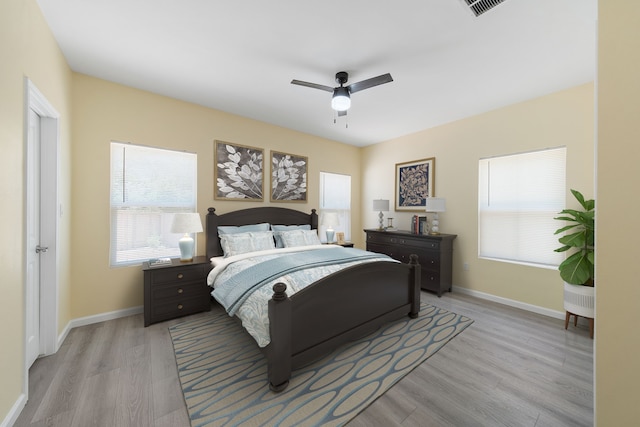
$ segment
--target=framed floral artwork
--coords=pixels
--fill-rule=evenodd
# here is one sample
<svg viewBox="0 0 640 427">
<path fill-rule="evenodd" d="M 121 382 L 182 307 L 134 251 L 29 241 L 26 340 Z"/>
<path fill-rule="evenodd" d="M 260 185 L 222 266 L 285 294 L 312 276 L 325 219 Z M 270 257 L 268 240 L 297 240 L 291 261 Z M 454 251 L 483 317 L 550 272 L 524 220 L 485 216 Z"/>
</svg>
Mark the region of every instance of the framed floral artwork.
<svg viewBox="0 0 640 427">
<path fill-rule="evenodd" d="M 294 155 L 275 151 L 271 151 L 271 193 L 270 200 L 273 202 L 307 202 L 307 178 L 308 158 L 303 156 Z"/>
<path fill-rule="evenodd" d="M 435 171 L 435 157 L 396 164 L 395 177 L 395 211 L 424 211 L 426 207 L 426 198 L 435 196 L 435 185 L 434 181 Z"/>
<path fill-rule="evenodd" d="M 263 201 L 263 168 L 264 162 L 262 149 L 220 141 L 215 141 L 214 195 L 214 199 L 218 200 L 251 201 Z"/>
</svg>

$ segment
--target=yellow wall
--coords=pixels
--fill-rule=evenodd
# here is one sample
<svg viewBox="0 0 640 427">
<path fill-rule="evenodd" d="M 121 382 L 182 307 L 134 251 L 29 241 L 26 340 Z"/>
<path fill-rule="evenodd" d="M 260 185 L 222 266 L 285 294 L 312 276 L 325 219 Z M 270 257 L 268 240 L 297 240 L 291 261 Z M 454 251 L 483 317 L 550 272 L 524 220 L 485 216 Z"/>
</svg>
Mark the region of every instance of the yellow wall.
<svg viewBox="0 0 640 427">
<path fill-rule="evenodd" d="M 277 203 L 273 205 L 307 211 L 318 207 L 318 179 L 320 170 L 352 175 L 354 206 L 352 214 L 353 230 L 359 229 L 360 153 L 358 148 L 213 110 L 74 73 L 73 96 L 73 228 L 72 249 L 73 269 L 72 315 L 76 318 L 143 305 L 142 267 L 109 268 L 109 161 L 111 140 L 189 151 L 198 153 L 198 210 L 204 219 L 208 207 L 213 206 L 218 213 L 258 206 L 265 206 L 271 203 L 215 201 L 213 197 L 213 164 L 214 140 L 218 140 L 264 148 L 266 159 L 270 149 L 308 157 L 308 203 Z M 204 234 L 199 234 L 197 254 L 204 255 Z"/>
<path fill-rule="evenodd" d="M 0 198 L 2 205 L 0 260 L 1 284 L 3 307 L 0 311 L 0 322 L 3 326 L 0 356 L 0 423 L 5 418 L 22 393 L 24 365 L 24 298 L 23 294 L 24 266 L 24 130 L 24 76 L 29 77 L 60 115 L 60 168 L 59 195 L 63 210 L 70 205 L 70 167 L 69 146 L 71 73 L 34 0 L 3 0 L 0 4 L 0 144 L 2 151 L 0 158 Z M 69 292 L 69 215 L 60 218 L 59 255 L 62 260 L 58 280 L 60 287 L 59 310 L 59 330 L 70 321 Z"/>
<path fill-rule="evenodd" d="M 453 285 L 553 310 L 562 311 L 562 284 L 557 271 L 479 259 L 478 252 L 477 204 L 478 200 L 478 162 L 479 158 L 567 145 L 567 188 L 576 188 L 589 197 L 593 197 L 594 181 L 594 84 L 587 84 L 581 86 L 465 119 L 371 146 L 363 148 L 363 191 L 361 204 L 364 227 L 373 227 L 377 222 L 376 213 L 371 210 L 371 200 L 379 198 L 394 200 L 395 163 L 435 157 L 435 196 L 446 198 L 447 211 L 440 215 L 440 231 L 458 235 L 454 243 Z M 394 216 L 394 225 L 401 229 L 408 229 L 412 212 L 389 212 L 387 216 Z M 567 190 L 568 203 L 574 204 L 571 193 Z M 463 263 L 468 263 L 469 271 L 463 271 Z"/>
<path fill-rule="evenodd" d="M 637 425 L 640 418 L 640 320 L 640 286 L 636 238 L 640 231 L 638 216 L 640 201 L 636 189 L 640 181 L 640 168 L 637 163 L 640 158 L 640 83 L 638 79 L 640 72 L 640 3 L 624 0 L 599 1 L 597 108 L 598 112 L 596 250 L 596 335 L 595 348 L 596 420 L 598 426 L 624 426 Z"/>
</svg>

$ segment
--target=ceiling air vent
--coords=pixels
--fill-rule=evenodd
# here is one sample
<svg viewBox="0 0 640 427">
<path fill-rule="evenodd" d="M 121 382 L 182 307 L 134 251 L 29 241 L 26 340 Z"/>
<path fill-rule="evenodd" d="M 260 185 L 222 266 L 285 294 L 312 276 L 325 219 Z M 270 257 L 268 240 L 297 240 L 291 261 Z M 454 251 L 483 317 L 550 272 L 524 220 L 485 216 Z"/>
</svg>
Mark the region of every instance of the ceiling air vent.
<svg viewBox="0 0 640 427">
<path fill-rule="evenodd" d="M 471 10 L 474 14 L 477 17 L 486 12 L 492 9 L 505 1 L 506 0 L 462 0 Z"/>
</svg>

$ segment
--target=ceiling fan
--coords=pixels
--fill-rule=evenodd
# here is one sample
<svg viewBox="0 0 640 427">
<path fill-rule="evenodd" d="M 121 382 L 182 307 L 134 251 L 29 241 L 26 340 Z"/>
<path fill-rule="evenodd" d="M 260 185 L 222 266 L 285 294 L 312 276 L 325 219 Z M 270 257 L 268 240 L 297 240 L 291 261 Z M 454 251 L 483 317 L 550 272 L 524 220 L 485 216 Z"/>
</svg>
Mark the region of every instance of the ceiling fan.
<svg viewBox="0 0 640 427">
<path fill-rule="evenodd" d="M 359 91 L 394 81 L 389 73 L 344 86 L 348 80 L 348 73 L 344 71 L 336 72 L 335 81 L 341 86 L 333 87 L 292 79 L 291 84 L 299 85 L 322 90 L 333 93 L 331 105 L 333 109 L 337 111 L 339 116 L 345 116 L 351 104 L 350 95 Z"/>
</svg>

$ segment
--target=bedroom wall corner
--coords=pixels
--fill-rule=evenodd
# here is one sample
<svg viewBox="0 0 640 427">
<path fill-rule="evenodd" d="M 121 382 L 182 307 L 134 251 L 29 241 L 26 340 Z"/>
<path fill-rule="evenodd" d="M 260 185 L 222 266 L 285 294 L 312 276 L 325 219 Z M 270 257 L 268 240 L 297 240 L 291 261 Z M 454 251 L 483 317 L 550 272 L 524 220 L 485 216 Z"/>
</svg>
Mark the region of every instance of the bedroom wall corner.
<svg viewBox="0 0 640 427">
<path fill-rule="evenodd" d="M 553 311 L 562 311 L 562 283 L 556 270 L 478 259 L 477 205 L 478 201 L 478 162 L 480 158 L 567 145 L 567 183 L 568 203 L 571 196 L 569 188 L 581 189 L 586 196 L 593 197 L 594 179 L 594 89 L 593 82 L 582 85 L 478 115 L 364 148 L 362 152 L 363 193 L 362 200 L 363 220 L 365 227 L 373 227 L 377 222 L 376 214 L 370 208 L 372 198 L 388 198 L 393 206 L 395 194 L 395 164 L 403 162 L 435 157 L 435 196 L 446 198 L 447 211 L 440 215 L 440 232 L 458 234 L 454 241 L 453 284 L 473 291 L 544 308 Z M 411 215 L 422 212 L 392 212 L 384 215 L 394 217 L 394 225 L 400 229 L 409 229 Z M 464 263 L 470 267 L 464 270 Z"/>
<path fill-rule="evenodd" d="M 157 147 L 198 153 L 198 187 L 197 206 L 203 220 L 208 207 L 215 207 L 218 213 L 260 206 L 280 206 L 307 212 L 318 207 L 319 198 L 318 183 L 319 171 L 326 171 L 351 175 L 355 198 L 360 194 L 360 156 L 358 148 L 181 101 L 80 74 L 73 74 L 73 181 L 72 280 L 72 313 L 74 319 L 135 307 L 143 304 L 143 285 L 141 265 L 113 268 L 109 266 L 109 241 L 110 141 L 128 142 Z M 263 202 L 238 202 L 214 200 L 213 194 L 214 140 L 262 148 L 265 156 L 265 192 L 267 196 Z M 308 201 L 304 203 L 270 203 L 268 195 L 270 150 L 278 151 L 308 157 Z M 359 197 L 354 204 L 352 216 L 354 229 L 360 226 Z M 204 233 L 197 236 L 197 255 L 203 255 L 205 246 Z"/>
<path fill-rule="evenodd" d="M 0 159 L 0 193 L 3 203 L 3 220 L 0 224 L 0 231 L 4 243 L 0 249 L 0 269 L 3 275 L 3 291 L 4 309 L 0 311 L 0 320 L 3 325 L 12 325 L 3 329 L 2 335 L 3 349 L 0 354 L 0 423 L 11 425 L 23 407 L 20 403 L 25 397 L 24 330 L 24 271 L 25 267 L 24 226 L 24 207 L 25 201 L 24 170 L 24 107 L 24 76 L 31 80 L 60 114 L 59 127 L 60 172 L 58 186 L 60 203 L 66 208 L 70 203 L 70 138 L 69 133 L 71 117 L 70 98 L 71 72 L 35 0 L 7 0 L 0 2 L 0 55 L 3 59 L 0 75 L 0 144 L 4 150 Z M 58 275 L 59 290 L 58 311 L 59 333 L 69 320 L 69 231 L 70 215 L 61 218 L 58 239 L 60 261 Z"/>
</svg>

